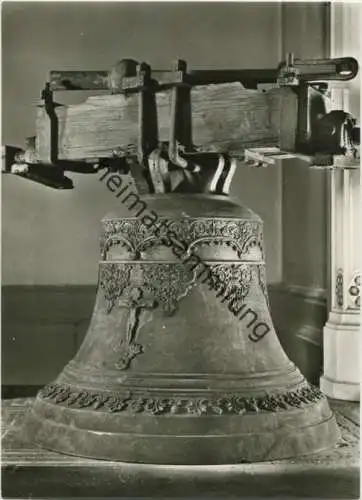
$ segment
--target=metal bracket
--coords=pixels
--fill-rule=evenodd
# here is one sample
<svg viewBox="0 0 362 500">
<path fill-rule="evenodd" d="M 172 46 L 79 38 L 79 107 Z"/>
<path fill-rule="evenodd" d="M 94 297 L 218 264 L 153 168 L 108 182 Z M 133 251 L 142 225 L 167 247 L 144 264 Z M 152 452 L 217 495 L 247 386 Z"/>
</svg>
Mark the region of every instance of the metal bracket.
<svg viewBox="0 0 362 500">
<path fill-rule="evenodd" d="M 53 96 L 53 91 L 51 90 L 49 82 L 46 82 L 44 88 L 41 93 L 41 97 L 42 103 L 37 106 L 44 108 L 48 117 L 48 135 L 49 133 L 48 150 L 42 151 L 40 161 L 49 165 L 53 165 L 57 162 L 58 156 L 58 118 L 56 114 L 56 107 L 61 106 L 60 104 L 55 102 Z"/>
<path fill-rule="evenodd" d="M 296 154 L 281 151 L 278 147 L 261 147 L 259 148 L 252 148 L 244 150 L 244 161 L 248 166 L 260 168 L 261 167 L 267 167 L 273 165 L 275 165 L 277 160 L 281 160 L 290 159 L 296 158 Z"/>
<path fill-rule="evenodd" d="M 312 169 L 332 170 L 337 169 L 359 169 L 359 163 L 355 158 L 348 154 L 346 155 L 335 155 L 318 153 L 313 155 L 308 155 L 297 153 L 291 153 L 282 151 L 278 148 L 252 148 L 250 149 L 246 149 L 244 159 L 245 164 L 251 167 L 266 167 L 276 165 L 278 161 L 293 159 L 298 159 L 302 161 Z"/>
<path fill-rule="evenodd" d="M 277 83 L 283 86 L 298 86 L 301 82 L 308 83 L 322 81 L 347 81 L 352 79 L 358 74 L 358 62 L 353 58 L 349 57 L 329 59 L 295 59 L 293 53 L 288 53 L 284 62 L 279 66 L 278 70 Z"/>
<path fill-rule="evenodd" d="M 173 84 L 171 92 L 171 115 L 169 137 L 169 144 L 168 153 L 170 161 L 179 167 L 189 170 L 194 170 L 192 164 L 180 155 L 180 147 L 186 151 L 191 150 L 192 142 L 192 130 L 190 86 L 186 82 L 186 78 L 187 66 L 185 61 L 177 60 L 174 68 L 174 72 L 177 76 L 178 83 Z"/>
</svg>

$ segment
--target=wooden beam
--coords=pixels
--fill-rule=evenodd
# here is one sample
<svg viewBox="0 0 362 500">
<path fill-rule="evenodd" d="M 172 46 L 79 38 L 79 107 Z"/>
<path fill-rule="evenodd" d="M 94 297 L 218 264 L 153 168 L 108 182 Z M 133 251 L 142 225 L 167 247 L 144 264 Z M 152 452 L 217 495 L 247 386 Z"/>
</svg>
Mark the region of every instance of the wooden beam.
<svg viewBox="0 0 362 500">
<path fill-rule="evenodd" d="M 197 150 L 230 153 L 243 156 L 244 147 L 260 146 L 279 146 L 283 112 L 285 102 L 289 102 L 288 108 L 294 113 L 296 98 L 293 92 L 286 89 L 273 89 L 266 92 L 245 89 L 238 83 L 192 87 L 191 93 L 192 115 L 192 133 L 193 143 Z M 58 121 L 58 159 L 70 161 L 111 157 L 114 150 L 121 150 L 135 152 L 138 140 L 138 95 L 107 95 L 88 98 L 83 104 L 58 107 L 55 111 Z M 159 142 L 168 142 L 170 125 L 170 91 L 156 93 L 156 99 Z M 41 161 L 43 152 L 48 149 L 49 134 L 44 133 L 47 129 L 47 116 L 44 109 L 39 108 L 37 118 L 37 152 Z M 298 118 L 292 114 L 288 121 L 288 127 L 292 128 Z"/>
</svg>

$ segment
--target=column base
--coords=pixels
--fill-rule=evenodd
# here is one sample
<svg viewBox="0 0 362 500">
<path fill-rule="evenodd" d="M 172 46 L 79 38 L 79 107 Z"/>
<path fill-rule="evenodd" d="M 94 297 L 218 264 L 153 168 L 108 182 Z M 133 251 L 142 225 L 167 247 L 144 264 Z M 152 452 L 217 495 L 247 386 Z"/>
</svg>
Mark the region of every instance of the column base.
<svg viewBox="0 0 362 500">
<path fill-rule="evenodd" d="M 360 329 L 359 314 L 342 312 L 331 312 L 327 323 L 324 328 L 324 373 L 320 380 L 320 387 L 324 394 L 331 398 L 352 401 L 360 401 Z"/>
<path fill-rule="evenodd" d="M 320 388 L 322 392 L 330 398 L 343 400 L 347 401 L 351 401 L 360 402 L 360 384 L 351 383 L 347 382 L 339 382 L 332 380 L 330 380 L 323 375 L 320 380 Z"/>
</svg>

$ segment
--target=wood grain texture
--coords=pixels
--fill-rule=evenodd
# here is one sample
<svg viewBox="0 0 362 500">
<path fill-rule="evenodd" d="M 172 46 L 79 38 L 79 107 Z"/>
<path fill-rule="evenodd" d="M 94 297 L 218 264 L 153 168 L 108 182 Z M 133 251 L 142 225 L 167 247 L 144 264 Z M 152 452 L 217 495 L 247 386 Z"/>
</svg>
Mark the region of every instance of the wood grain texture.
<svg viewBox="0 0 362 500">
<path fill-rule="evenodd" d="M 36 138 L 35 142 L 36 152 L 39 161 L 49 164 L 52 162 L 52 153 L 56 159 L 58 155 L 59 138 L 62 136 L 65 121 L 66 107 L 58 104 L 56 105 L 54 119 L 51 119 L 47 113 L 44 107 L 38 107 L 36 118 Z M 52 144 L 52 133 L 55 132 L 58 139 L 54 139 Z"/>
<path fill-rule="evenodd" d="M 284 89 L 273 89 L 267 92 L 252 90 L 246 90 L 238 83 L 193 87 L 191 94 L 192 106 L 192 128 L 193 144 L 201 151 L 227 152 L 242 156 L 244 148 L 260 145 L 279 145 L 282 109 L 285 99 L 295 101 L 297 97 Z M 126 148 L 132 145 L 137 145 L 138 135 L 138 95 L 123 96 L 119 95 L 89 97 L 83 104 L 64 106 L 56 109 L 58 120 L 58 159 L 65 160 L 93 159 L 111 156 L 114 149 L 121 147 Z M 170 119 L 170 91 L 157 92 L 156 98 L 158 125 L 158 138 L 161 143 L 169 141 Z M 49 139 L 47 117 L 43 109 L 39 109 L 37 119 L 37 150 L 40 156 L 46 150 Z M 296 117 L 291 116 L 290 123 L 296 122 Z"/>
<path fill-rule="evenodd" d="M 286 89 L 281 89 L 280 94 L 280 105 L 275 114 L 276 123 L 275 126 L 279 126 L 280 135 L 279 146 L 282 151 L 294 151 L 296 147 L 297 132 L 298 100 L 296 94 Z M 277 115 L 278 111 L 280 115 Z"/>
</svg>

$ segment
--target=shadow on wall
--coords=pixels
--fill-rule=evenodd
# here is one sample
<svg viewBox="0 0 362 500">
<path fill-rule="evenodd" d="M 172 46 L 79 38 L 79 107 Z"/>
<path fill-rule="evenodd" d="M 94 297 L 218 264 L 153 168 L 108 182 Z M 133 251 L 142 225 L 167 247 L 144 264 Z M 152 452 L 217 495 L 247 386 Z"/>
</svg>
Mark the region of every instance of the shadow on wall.
<svg viewBox="0 0 362 500">
<path fill-rule="evenodd" d="M 190 67 L 208 68 L 275 67 L 280 61 L 280 3 L 255 4 L 247 3 L 126 3 L 63 3 L 53 2 L 33 3 L 9 2 L 2 5 L 3 91 L 3 143 L 23 146 L 25 137 L 34 135 L 36 105 L 48 71 L 52 69 L 107 69 L 124 56 L 147 61 L 156 67 L 167 68 L 177 56 L 186 59 Z M 75 190 L 58 191 L 11 176 L 4 176 L 2 189 L 3 203 L 3 282 L 7 285 L 63 285 L 94 284 L 97 278 L 99 220 L 104 214 L 121 208 L 117 202 L 92 175 L 73 175 Z M 265 234 L 269 283 L 279 281 L 281 272 L 280 257 L 281 239 L 280 216 L 280 172 L 276 169 L 261 173 L 255 170 L 241 169 L 234 178 L 233 194 L 265 219 Z M 61 103 L 65 93 L 56 97 Z"/>
<path fill-rule="evenodd" d="M 2 287 L 2 373 L 3 397 L 23 397 L 35 395 L 38 388 L 54 380 L 76 353 L 87 331 L 95 300 L 96 286 L 38 286 L 34 287 L 14 286 Z M 311 382 L 318 384 L 321 363 L 321 346 L 316 340 L 325 321 L 325 301 L 318 299 L 306 301 L 302 295 L 288 293 L 276 286 L 268 286 L 273 322 L 283 347 L 288 355 L 297 365 Z M 306 317 L 314 320 L 309 328 L 304 328 Z"/>
</svg>

